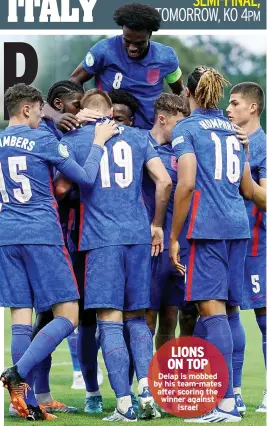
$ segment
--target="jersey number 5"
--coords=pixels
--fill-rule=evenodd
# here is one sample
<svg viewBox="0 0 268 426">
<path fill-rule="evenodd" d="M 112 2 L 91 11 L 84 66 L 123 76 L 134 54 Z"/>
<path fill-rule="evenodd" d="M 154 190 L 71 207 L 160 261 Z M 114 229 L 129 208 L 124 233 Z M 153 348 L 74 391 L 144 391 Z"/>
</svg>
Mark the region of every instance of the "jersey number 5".
<svg viewBox="0 0 268 426">
<path fill-rule="evenodd" d="M 240 176 L 240 161 L 238 157 L 233 151 L 240 151 L 240 144 L 236 137 L 232 135 L 226 138 L 227 158 L 227 169 L 226 173 L 227 177 L 231 183 L 235 183 L 239 180 Z M 222 180 L 222 172 L 223 168 L 222 150 L 221 140 L 216 133 L 212 132 L 211 135 L 212 140 L 215 144 L 215 180 Z"/>
<path fill-rule="evenodd" d="M 32 192 L 31 188 L 30 181 L 27 177 L 22 174 L 18 174 L 18 171 L 26 171 L 27 169 L 26 156 L 21 156 L 17 157 L 8 157 L 8 165 L 10 178 L 15 182 L 21 184 L 21 189 L 17 188 L 13 189 L 14 198 L 21 203 L 25 203 L 30 200 L 32 196 Z M 8 193 L 7 193 L 2 169 L 2 165 L 0 162 L 0 191 L 2 198 L 4 204 L 10 202 Z"/>
<path fill-rule="evenodd" d="M 126 188 L 132 183 L 133 179 L 133 170 L 132 151 L 130 146 L 124 141 L 117 141 L 113 147 L 113 152 L 114 162 L 120 167 L 125 168 L 124 173 L 115 173 L 115 183 L 122 188 Z M 102 187 L 105 188 L 111 187 L 111 181 L 109 163 L 108 151 L 106 146 L 104 146 L 104 152 L 100 164 L 100 168 Z"/>
</svg>

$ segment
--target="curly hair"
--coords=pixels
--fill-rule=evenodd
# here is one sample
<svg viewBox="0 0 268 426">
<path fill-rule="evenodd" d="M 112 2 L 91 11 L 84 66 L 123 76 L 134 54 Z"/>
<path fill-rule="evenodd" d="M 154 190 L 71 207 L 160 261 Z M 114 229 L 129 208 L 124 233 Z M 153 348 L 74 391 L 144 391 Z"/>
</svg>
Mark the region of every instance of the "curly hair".
<svg viewBox="0 0 268 426">
<path fill-rule="evenodd" d="M 187 85 L 188 88 L 198 104 L 203 108 L 209 108 L 216 109 L 220 100 L 224 95 L 224 87 L 225 87 L 231 84 L 217 71 L 215 69 L 204 66 L 199 66 L 189 75 Z"/>
<path fill-rule="evenodd" d="M 10 117 L 16 115 L 19 111 L 22 103 L 31 103 L 31 104 L 39 102 L 42 107 L 44 103 L 42 92 L 34 87 L 27 85 L 23 83 L 19 83 L 11 87 L 9 87 L 6 91 L 4 95 L 4 101 Z"/>
<path fill-rule="evenodd" d="M 108 93 L 111 99 L 113 104 L 121 104 L 125 105 L 130 109 L 133 117 L 139 108 L 139 102 L 137 98 L 128 92 L 123 89 L 113 89 Z"/>
<path fill-rule="evenodd" d="M 161 16 L 159 12 L 153 7 L 149 5 L 145 5 L 137 3 L 130 3 L 132 4 L 127 4 L 117 9 L 114 13 L 113 18 L 117 25 L 121 27 L 125 26 L 130 29 L 138 31 L 146 30 L 150 33 L 158 31 L 160 27 L 161 23 Z"/>
<path fill-rule="evenodd" d="M 67 80 L 63 80 L 55 83 L 50 88 L 47 95 L 47 103 L 51 106 L 53 107 L 54 100 L 57 98 L 64 100 L 69 97 L 77 93 L 79 93 L 84 94 L 84 90 L 83 87 L 71 81 Z"/>
</svg>

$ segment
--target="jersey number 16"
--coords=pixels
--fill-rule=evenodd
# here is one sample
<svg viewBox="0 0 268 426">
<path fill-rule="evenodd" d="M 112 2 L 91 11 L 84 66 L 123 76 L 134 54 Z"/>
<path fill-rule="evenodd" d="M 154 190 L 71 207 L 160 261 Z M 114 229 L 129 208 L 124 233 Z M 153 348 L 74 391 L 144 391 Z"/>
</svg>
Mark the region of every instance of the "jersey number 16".
<svg viewBox="0 0 268 426">
<path fill-rule="evenodd" d="M 233 135 L 226 138 L 227 160 L 227 168 L 226 175 L 231 183 L 235 183 L 239 180 L 240 176 L 240 161 L 238 156 L 233 151 L 240 151 L 240 144 L 236 137 Z M 212 140 L 215 144 L 215 180 L 222 180 L 223 163 L 222 154 L 222 146 L 221 141 L 219 137 L 216 133 L 212 132 L 211 135 Z"/>
</svg>

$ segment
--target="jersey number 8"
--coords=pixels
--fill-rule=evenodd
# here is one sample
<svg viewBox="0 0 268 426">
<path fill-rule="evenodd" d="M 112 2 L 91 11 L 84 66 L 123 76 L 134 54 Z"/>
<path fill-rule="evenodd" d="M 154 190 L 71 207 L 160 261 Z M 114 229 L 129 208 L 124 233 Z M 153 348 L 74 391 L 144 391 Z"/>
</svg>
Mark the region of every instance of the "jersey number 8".
<svg viewBox="0 0 268 426">
<path fill-rule="evenodd" d="M 115 173 L 115 181 L 119 187 L 123 188 L 127 188 L 131 184 L 133 180 L 133 170 L 132 151 L 130 146 L 124 141 L 117 141 L 113 147 L 113 152 L 114 162 L 120 167 L 125 168 L 124 173 Z M 104 152 L 100 164 L 100 171 L 101 177 L 102 187 L 105 188 L 111 187 L 111 182 L 109 162 L 108 152 L 106 146 L 104 146 Z"/>
</svg>

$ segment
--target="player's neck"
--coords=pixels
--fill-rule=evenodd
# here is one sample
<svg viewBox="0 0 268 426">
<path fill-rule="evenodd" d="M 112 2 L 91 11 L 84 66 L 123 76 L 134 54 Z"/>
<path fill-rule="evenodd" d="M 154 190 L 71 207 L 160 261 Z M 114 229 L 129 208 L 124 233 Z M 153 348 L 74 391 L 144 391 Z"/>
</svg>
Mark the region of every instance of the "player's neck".
<svg viewBox="0 0 268 426">
<path fill-rule="evenodd" d="M 160 128 L 156 125 L 154 125 L 150 132 L 152 136 L 159 145 L 162 145 L 167 143 L 167 142 L 164 137 L 163 133 Z"/>
<path fill-rule="evenodd" d="M 248 136 L 249 136 L 259 129 L 260 127 L 260 118 L 258 117 L 254 118 L 253 118 L 247 123 L 242 126 L 245 131 L 247 132 Z"/>
<path fill-rule="evenodd" d="M 28 120 L 21 117 L 19 117 L 13 116 L 15 117 L 11 117 L 9 121 L 9 127 L 14 126 L 20 126 L 27 125 L 28 127 L 29 123 L 28 125 Z"/>
</svg>

